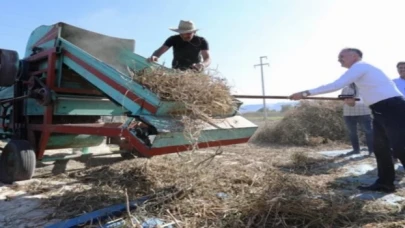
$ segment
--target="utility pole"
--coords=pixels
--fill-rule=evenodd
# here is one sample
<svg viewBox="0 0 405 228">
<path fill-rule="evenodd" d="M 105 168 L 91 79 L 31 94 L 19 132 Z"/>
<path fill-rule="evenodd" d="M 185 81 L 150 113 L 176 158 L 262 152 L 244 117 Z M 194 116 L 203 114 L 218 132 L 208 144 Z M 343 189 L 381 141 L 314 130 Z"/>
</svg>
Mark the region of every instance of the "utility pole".
<svg viewBox="0 0 405 228">
<path fill-rule="evenodd" d="M 255 69 L 258 65 L 259 66 L 261 67 L 261 72 L 262 88 L 262 95 L 265 96 L 265 92 L 264 79 L 263 66 L 265 65 L 269 66 L 269 64 L 267 63 L 263 63 L 263 60 L 264 58 L 267 59 L 267 56 L 261 56 L 260 59 L 260 64 L 258 64 L 254 65 Z M 264 120 L 267 121 L 267 113 L 266 100 L 267 99 L 263 98 L 263 108 L 264 116 Z"/>
</svg>

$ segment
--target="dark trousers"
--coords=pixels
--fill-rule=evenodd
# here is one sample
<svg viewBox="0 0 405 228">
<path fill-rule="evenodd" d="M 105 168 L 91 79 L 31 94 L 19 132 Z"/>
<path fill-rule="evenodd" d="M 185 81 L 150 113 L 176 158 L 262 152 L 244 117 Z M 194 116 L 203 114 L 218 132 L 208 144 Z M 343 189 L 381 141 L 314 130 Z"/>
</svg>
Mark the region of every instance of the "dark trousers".
<svg viewBox="0 0 405 228">
<path fill-rule="evenodd" d="M 388 185 L 393 185 L 395 180 L 395 171 L 391 153 L 391 146 L 392 148 L 392 152 L 401 162 L 405 168 L 405 98 L 401 97 L 394 97 L 376 103 L 370 106 L 373 114 L 374 150 L 377 163 L 378 173 L 378 178 L 377 183 Z"/>
<path fill-rule="evenodd" d="M 366 139 L 366 143 L 368 148 L 369 153 L 373 153 L 373 139 L 372 120 L 371 115 L 362 115 L 358 116 L 344 116 L 344 120 L 349 133 L 349 137 L 354 151 L 359 152 L 360 152 L 360 147 L 357 128 L 357 125 L 360 125 L 362 129 L 365 134 Z"/>
</svg>

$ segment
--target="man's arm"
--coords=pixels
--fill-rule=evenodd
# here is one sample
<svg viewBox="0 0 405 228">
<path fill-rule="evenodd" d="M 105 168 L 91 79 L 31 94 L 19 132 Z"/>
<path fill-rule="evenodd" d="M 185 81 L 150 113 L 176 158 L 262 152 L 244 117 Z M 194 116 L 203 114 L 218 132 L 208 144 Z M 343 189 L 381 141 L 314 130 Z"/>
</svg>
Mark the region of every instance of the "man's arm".
<svg viewBox="0 0 405 228">
<path fill-rule="evenodd" d="M 152 56 L 157 56 L 155 57 L 160 58 L 160 56 L 164 54 L 170 47 L 166 46 L 167 45 L 162 45 L 162 46 L 158 48 L 158 49 L 153 52 Z"/>
<path fill-rule="evenodd" d="M 202 62 L 193 64 L 193 68 L 199 71 L 201 71 L 208 67 L 211 63 L 211 59 L 209 51 L 209 46 L 207 40 L 203 38 L 201 38 L 201 53 L 203 60 Z"/>
<path fill-rule="evenodd" d="M 153 62 L 157 62 L 161 55 L 163 55 L 169 48 L 168 46 L 162 45 L 161 47 L 154 51 L 150 57 L 146 59 L 148 60 L 146 61 Z"/>
<path fill-rule="evenodd" d="M 202 63 L 204 66 L 204 68 L 208 67 L 211 63 L 211 60 L 209 50 L 202 50 L 201 53 L 203 58 L 203 62 Z"/>
<path fill-rule="evenodd" d="M 348 70 L 339 78 L 333 82 L 325 85 L 320 86 L 316 88 L 308 90 L 308 91 L 310 95 L 314 95 L 323 94 L 336 91 L 343 88 L 343 87 L 347 86 L 355 81 L 363 75 L 364 75 L 365 71 L 364 65 L 355 65 Z"/>
<path fill-rule="evenodd" d="M 211 59 L 209 51 L 209 45 L 208 41 L 204 38 L 203 37 L 201 41 L 202 43 L 201 50 L 201 54 L 203 58 L 203 62 L 202 63 L 204 66 L 204 68 L 208 67 L 211 63 Z"/>
<path fill-rule="evenodd" d="M 289 96 L 291 100 L 297 100 L 301 99 L 306 96 L 311 95 L 315 95 L 327 93 L 336 91 L 354 82 L 359 78 L 365 74 L 366 70 L 365 65 L 360 64 L 356 64 L 346 71 L 343 75 L 333 82 L 313 89 L 295 93 Z"/>
<path fill-rule="evenodd" d="M 158 57 L 159 59 L 172 45 L 173 47 L 174 39 L 173 37 L 170 37 L 166 40 L 165 40 L 164 44 L 152 53 L 151 57 L 148 58 L 148 61 L 152 61 L 154 62 L 158 61 Z"/>
</svg>

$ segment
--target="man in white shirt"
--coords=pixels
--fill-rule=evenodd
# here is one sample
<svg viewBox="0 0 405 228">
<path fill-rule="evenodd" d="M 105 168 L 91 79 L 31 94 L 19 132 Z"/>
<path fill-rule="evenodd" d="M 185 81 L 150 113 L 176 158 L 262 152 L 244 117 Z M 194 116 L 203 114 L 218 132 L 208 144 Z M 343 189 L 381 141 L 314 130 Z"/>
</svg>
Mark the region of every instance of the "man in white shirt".
<svg viewBox="0 0 405 228">
<path fill-rule="evenodd" d="M 405 94 L 405 62 L 401 62 L 397 63 L 397 70 L 400 76 L 392 81 L 397 85 L 397 87 L 404 96 Z"/>
<path fill-rule="evenodd" d="M 398 74 L 399 72 L 399 77 L 393 80 L 393 81 L 400 92 L 404 95 L 405 95 L 405 62 L 398 62 L 396 66 L 397 68 Z M 394 164 L 398 161 L 398 159 L 395 155 L 394 152 L 392 155 Z"/>
<path fill-rule="evenodd" d="M 349 68 L 346 72 L 333 82 L 316 88 L 296 93 L 290 95 L 290 99 L 295 100 L 299 100 L 309 95 L 315 95 L 328 93 L 337 91 L 354 82 L 359 90 L 359 96 L 363 99 L 364 103 L 370 107 L 373 115 L 373 130 L 374 152 L 377 162 L 378 178 L 372 185 L 366 186 L 359 186 L 358 189 L 363 190 L 388 192 L 387 193 L 395 192 L 395 170 L 390 151 L 390 145 L 392 145 L 393 152 L 405 168 L 405 99 L 392 80 L 380 69 L 372 65 L 362 61 L 362 52 L 354 48 L 346 48 L 339 53 L 338 60 L 344 68 Z"/>
<path fill-rule="evenodd" d="M 358 133 L 357 129 L 357 125 L 361 125 L 362 130 L 365 134 L 367 147 L 370 155 L 373 153 L 373 136 L 372 125 L 371 110 L 361 101 L 355 102 L 354 98 L 359 98 L 358 93 L 358 89 L 353 82 L 342 90 L 341 95 L 348 95 L 353 96 L 353 99 L 346 99 L 343 108 L 343 117 L 347 128 L 349 133 L 349 137 L 352 145 L 353 151 L 349 153 L 350 155 L 355 154 L 360 154 L 360 147 Z"/>
</svg>

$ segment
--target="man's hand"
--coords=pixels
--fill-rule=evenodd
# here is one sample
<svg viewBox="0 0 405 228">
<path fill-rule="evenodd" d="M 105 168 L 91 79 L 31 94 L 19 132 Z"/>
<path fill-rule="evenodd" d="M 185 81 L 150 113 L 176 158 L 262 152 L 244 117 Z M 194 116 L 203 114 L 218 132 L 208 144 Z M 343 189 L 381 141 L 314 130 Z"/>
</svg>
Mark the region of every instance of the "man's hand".
<svg viewBox="0 0 405 228">
<path fill-rule="evenodd" d="M 150 57 L 146 60 L 149 62 L 157 62 L 160 56 L 161 57 L 169 48 L 169 47 L 165 45 L 160 46 L 157 50 L 152 53 L 151 57 Z"/>
<path fill-rule="evenodd" d="M 344 98 L 344 103 L 347 104 L 347 105 L 352 107 L 355 106 L 356 100 L 353 98 L 346 98 L 345 100 Z"/>
<path fill-rule="evenodd" d="M 299 100 L 305 97 L 304 94 L 304 92 L 297 92 L 299 93 L 295 93 L 289 96 L 290 100 Z"/>
<path fill-rule="evenodd" d="M 148 58 L 147 61 L 150 62 L 157 62 L 158 61 L 158 57 L 154 56 L 152 56 Z"/>
<path fill-rule="evenodd" d="M 192 65 L 193 69 L 195 69 L 200 72 L 204 69 L 204 64 L 200 63 L 196 63 L 198 64 L 194 64 Z"/>
</svg>

